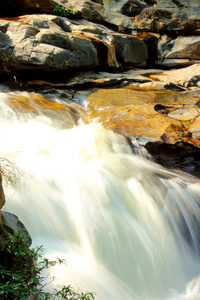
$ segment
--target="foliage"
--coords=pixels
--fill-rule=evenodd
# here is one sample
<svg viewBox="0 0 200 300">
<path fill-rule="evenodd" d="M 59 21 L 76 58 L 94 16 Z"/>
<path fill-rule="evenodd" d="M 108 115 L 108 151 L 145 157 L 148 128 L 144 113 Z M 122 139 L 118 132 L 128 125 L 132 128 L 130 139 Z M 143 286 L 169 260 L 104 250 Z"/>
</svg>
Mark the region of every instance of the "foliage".
<svg viewBox="0 0 200 300">
<path fill-rule="evenodd" d="M 48 292 L 44 292 L 44 287 L 49 283 L 44 283 L 47 278 L 42 276 L 42 271 L 58 264 L 66 263 L 61 259 L 57 259 L 52 261 L 42 257 L 42 246 L 35 249 L 30 249 L 27 245 L 26 241 L 28 237 L 21 232 L 14 235 L 8 234 L 0 237 L 4 241 L 0 250 L 0 300 L 26 300 L 29 296 L 34 296 L 38 299 L 42 300 L 55 299 L 80 300 L 90 300 L 94 299 L 93 294 L 89 292 L 85 294 L 83 293 L 78 293 L 73 290 L 70 285 L 66 286 L 62 286 L 50 293 Z M 51 283 L 54 279 L 53 277 L 50 281 Z M 38 258 L 40 258 L 40 262 L 38 262 Z"/>
<path fill-rule="evenodd" d="M 58 4 L 56 4 L 55 8 L 53 10 L 54 13 L 59 16 L 66 17 L 74 16 L 78 14 L 78 11 L 68 8 L 66 8 Z"/>
</svg>

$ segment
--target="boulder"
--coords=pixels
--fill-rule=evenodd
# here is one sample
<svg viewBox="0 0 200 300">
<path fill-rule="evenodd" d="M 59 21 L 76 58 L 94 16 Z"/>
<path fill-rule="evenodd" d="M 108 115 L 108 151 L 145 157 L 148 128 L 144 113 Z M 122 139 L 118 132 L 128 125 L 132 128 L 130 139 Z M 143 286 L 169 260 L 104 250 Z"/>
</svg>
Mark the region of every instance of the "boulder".
<svg viewBox="0 0 200 300">
<path fill-rule="evenodd" d="M 177 8 L 190 7 L 199 7 L 200 5 L 199 0 L 189 0 L 191 1 L 185 0 L 157 0 L 157 5 L 160 7 L 173 7 Z"/>
<path fill-rule="evenodd" d="M 148 5 L 144 2 L 143 2 L 136 0 L 127 0 L 129 1 L 125 1 L 122 6 L 120 10 L 118 11 L 121 13 L 128 16 L 133 16 L 133 17 L 140 14 L 144 8 L 148 7 Z"/>
<path fill-rule="evenodd" d="M 197 86 L 200 84 L 200 63 L 195 63 L 197 64 L 194 64 L 185 68 L 172 70 L 165 71 L 161 74 L 155 74 L 150 77 L 155 80 L 159 80 L 168 84 L 172 82 L 177 85 L 184 87 L 188 87 Z"/>
<path fill-rule="evenodd" d="M 18 218 L 17 216 L 11 213 L 3 211 L 4 212 L 1 212 L 3 226 L 5 231 L 13 235 L 18 232 L 20 231 L 21 232 L 26 236 L 30 235 L 29 234 L 24 225 Z M 31 238 L 27 238 L 26 241 L 28 245 L 29 246 L 30 246 L 32 242 Z"/>
<path fill-rule="evenodd" d="M 143 40 L 147 47 L 147 59 L 146 61 L 147 67 L 151 68 L 155 66 L 155 62 L 159 61 L 158 60 L 158 43 L 160 36 L 161 35 L 153 33 L 145 32 L 137 32 L 135 36 L 140 39 Z"/>
<path fill-rule="evenodd" d="M 139 88 L 133 85 L 119 89 L 107 90 L 103 90 L 101 89 L 89 96 L 86 101 L 86 106 L 90 109 L 89 118 L 99 121 L 109 128 L 122 133 L 128 137 L 136 137 L 140 139 L 145 137 L 146 140 L 150 139 L 171 143 L 179 142 L 183 140 L 192 144 L 198 144 L 197 137 L 194 141 L 195 136 L 192 136 L 191 132 L 195 130 L 198 131 L 198 123 L 193 128 L 192 125 L 198 117 L 200 113 L 199 104 L 200 98 L 199 93 L 199 89 L 193 90 L 187 92 L 183 91 L 175 92 L 164 89 L 152 87 L 145 88 L 143 83 Z"/>
<path fill-rule="evenodd" d="M 156 112 L 155 108 L 154 108 L 157 103 L 168 104 L 173 103 L 178 96 L 184 101 L 182 97 L 176 92 L 166 91 L 165 89 L 161 90 L 138 88 L 134 86 L 130 86 L 119 89 L 105 90 L 100 89 L 95 93 L 92 94 L 87 98 L 86 103 L 87 108 L 91 110 L 89 113 L 89 119 L 94 120 L 101 123 L 108 128 L 118 132 L 130 138 L 136 137 L 137 139 L 142 140 L 141 139 L 158 141 L 167 127 L 173 124 L 177 126 L 181 126 L 181 121 L 175 118 L 171 118 L 166 115 Z"/>
<path fill-rule="evenodd" d="M 102 0 L 55 0 L 32 0 L 34 1 L 26 0 L 18 0 L 14 1 L 8 0 L 2 0 L 0 6 L 0 16 L 6 17 L 9 16 L 19 16 L 23 14 L 32 14 L 36 13 L 53 14 L 56 5 L 58 4 L 66 8 L 76 11 L 78 16 L 97 23 L 103 23 L 113 28 L 121 30 L 132 30 L 133 26 L 134 18 L 128 18 L 127 16 L 123 16 L 121 13 L 110 11 L 105 10 Z M 70 16 L 73 18 L 73 14 Z"/>
<path fill-rule="evenodd" d="M 135 37 L 117 33 L 101 25 L 99 27 L 88 21 L 78 20 L 74 22 L 66 18 L 50 15 L 28 15 L 20 18 L 16 21 L 10 20 L 0 20 L 0 62 L 1 70 L 0 74 L 3 75 L 8 72 L 29 71 L 39 71 L 81 70 L 100 68 L 115 68 L 119 67 L 118 62 L 129 66 L 144 64 L 147 58 L 147 51 L 145 43 L 141 40 Z"/>
<path fill-rule="evenodd" d="M 113 44 L 116 50 L 116 54 L 118 61 L 119 61 L 124 65 L 139 65 L 143 63 L 145 64 L 147 59 L 148 54 L 147 52 L 147 48 L 144 42 L 136 37 L 124 35 L 113 35 Z"/>
<path fill-rule="evenodd" d="M 93 2 L 90 0 L 68 0 L 70 1 L 63 0 L 62 3 L 63 6 L 70 9 L 75 10 L 80 12 L 82 18 L 97 23 L 101 23 L 113 29 L 121 31 L 127 30 L 131 31 L 134 27 L 133 25 L 134 21 L 134 18 L 129 17 L 125 16 L 120 13 L 108 10 L 105 9 L 105 7 L 97 3 Z"/>
<path fill-rule="evenodd" d="M 36 27 L 18 22 L 9 22 L 6 33 L 1 32 L 1 41 L 0 56 L 2 71 L 7 68 L 11 71 L 16 70 L 34 70 L 38 69 L 43 71 L 50 70 L 62 70 L 84 68 L 93 68 L 98 66 L 100 62 L 102 62 L 99 49 L 104 50 L 104 64 L 106 64 L 106 58 L 108 58 L 108 47 L 101 41 L 97 39 L 95 40 L 89 39 L 85 36 L 71 34 L 71 33 L 52 30 L 46 28 L 39 30 Z M 1 24 L 5 21 L 0 21 Z"/>
<path fill-rule="evenodd" d="M 154 32 L 163 34 L 167 34 L 173 37 L 175 36 L 192 33 L 191 32 L 200 28 L 200 7 L 192 8 L 182 8 L 182 9 L 154 7 L 146 8 L 141 12 L 139 22 L 135 23 L 134 26 L 135 30 L 150 32 Z"/>
<path fill-rule="evenodd" d="M 200 121 L 199 117 L 200 113 L 200 98 L 199 89 L 188 91 L 174 92 L 163 89 L 147 88 L 143 87 L 139 88 L 134 85 L 118 89 L 100 89 L 89 96 L 86 101 L 86 105 L 88 109 L 88 119 L 103 124 L 106 128 L 111 129 L 125 136 L 130 139 L 135 139 L 147 149 L 153 156 L 157 162 L 168 167 L 179 168 L 196 176 L 200 177 L 200 164 L 199 160 L 200 148 Z"/>
<path fill-rule="evenodd" d="M 134 65 L 138 65 L 146 61 L 147 57 L 147 48 L 143 40 L 132 35 L 128 35 L 120 33 L 120 34 L 114 31 L 109 29 L 102 25 L 93 23 L 87 20 L 83 19 L 70 21 L 66 19 L 62 18 L 62 23 L 57 21 L 59 20 L 53 21 L 58 24 L 63 28 L 68 28 L 68 30 L 74 33 L 78 34 L 83 33 L 87 36 L 94 37 L 104 41 L 109 47 L 110 44 L 110 57 L 114 56 L 112 57 L 113 62 L 113 66 L 117 56 L 117 60 L 122 64 Z M 33 24 L 32 22 L 30 23 L 30 19 L 26 20 L 29 24 Z M 113 49 L 116 54 L 116 58 L 113 52 Z M 117 65 L 115 63 L 115 68 Z"/>
<path fill-rule="evenodd" d="M 174 144 L 165 143 L 161 142 L 152 142 L 150 141 L 144 146 L 153 157 L 156 162 L 174 170 L 176 168 L 180 170 L 180 169 L 193 175 L 200 177 L 200 164 L 199 160 L 200 150 L 199 148 L 187 143 L 188 142 L 182 142 Z"/>
<path fill-rule="evenodd" d="M 165 35 L 163 35 L 160 39 L 158 45 L 158 59 L 157 64 L 161 65 L 165 65 L 169 67 L 170 63 L 174 62 L 174 67 L 176 61 L 177 66 L 185 65 L 185 66 L 193 64 L 197 62 L 198 60 L 200 63 L 200 37 L 198 36 L 181 36 L 175 39 L 172 38 Z"/>
</svg>

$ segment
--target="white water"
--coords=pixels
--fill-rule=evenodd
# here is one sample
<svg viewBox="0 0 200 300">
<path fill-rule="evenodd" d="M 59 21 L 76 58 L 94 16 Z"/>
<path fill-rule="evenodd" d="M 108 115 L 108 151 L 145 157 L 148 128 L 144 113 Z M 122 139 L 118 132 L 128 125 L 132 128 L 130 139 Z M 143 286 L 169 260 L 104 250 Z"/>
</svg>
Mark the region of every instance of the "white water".
<svg viewBox="0 0 200 300">
<path fill-rule="evenodd" d="M 0 155 L 12 159 L 23 171 L 23 182 L 17 190 L 5 187 L 6 201 L 5 210 L 16 214 L 25 225 L 32 237 L 34 246 L 43 244 L 46 251 L 46 256 L 54 258 L 66 258 L 67 266 L 53 268 L 51 276 L 56 273 L 57 283 L 70 284 L 77 290 L 95 292 L 97 300 L 110 300 L 151 299 L 155 300 L 174 299 L 200 299 L 200 230 L 200 181 L 190 176 L 168 171 L 138 155 L 134 155 L 123 137 L 104 129 L 99 125 L 81 125 L 69 130 L 62 130 L 56 126 L 56 122 L 44 116 L 18 116 L 2 102 L 7 96 L 1 92 L 0 125 Z"/>
</svg>

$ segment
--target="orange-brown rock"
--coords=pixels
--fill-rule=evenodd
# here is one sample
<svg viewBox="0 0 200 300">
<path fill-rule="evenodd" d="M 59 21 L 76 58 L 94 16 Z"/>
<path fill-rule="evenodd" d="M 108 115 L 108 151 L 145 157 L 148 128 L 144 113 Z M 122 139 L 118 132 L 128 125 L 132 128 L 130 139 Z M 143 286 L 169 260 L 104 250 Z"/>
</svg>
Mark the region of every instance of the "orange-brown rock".
<svg viewBox="0 0 200 300">
<path fill-rule="evenodd" d="M 199 108 L 195 104 L 197 100 L 196 96 L 190 96 L 183 92 L 175 92 L 163 90 L 144 90 L 129 86 L 121 89 L 100 89 L 96 92 L 92 94 L 87 98 L 86 105 L 90 110 L 89 115 L 89 119 L 103 124 L 107 128 L 112 129 L 129 137 L 146 137 L 147 139 L 160 140 L 162 136 L 168 140 L 170 139 L 174 141 L 180 140 L 184 138 L 188 141 L 191 137 L 188 129 L 191 125 L 193 120 L 199 115 Z M 168 107 L 173 108 L 166 111 L 156 111 L 155 106 L 161 103 L 163 107 Z M 186 110 L 188 104 L 189 109 Z M 191 111 L 191 105 L 193 109 Z"/>
<path fill-rule="evenodd" d="M 6 97 L 6 102 L 13 110 L 19 114 L 24 113 L 29 113 L 39 115 L 43 115 L 51 117 L 52 119 L 56 119 L 62 122 L 62 127 L 66 128 L 70 128 L 77 124 L 81 116 L 85 111 L 83 107 L 75 103 L 71 103 L 67 104 L 61 101 L 57 102 L 53 100 L 45 98 L 41 95 L 33 93 L 19 92 L 14 93 L 9 93 L 9 97 Z"/>
</svg>

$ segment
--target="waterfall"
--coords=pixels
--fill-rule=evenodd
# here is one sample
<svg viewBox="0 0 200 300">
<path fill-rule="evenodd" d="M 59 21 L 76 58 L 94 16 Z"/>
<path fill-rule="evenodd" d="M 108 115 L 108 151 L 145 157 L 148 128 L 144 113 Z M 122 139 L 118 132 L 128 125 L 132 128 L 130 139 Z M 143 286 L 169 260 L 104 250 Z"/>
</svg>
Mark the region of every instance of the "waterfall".
<svg viewBox="0 0 200 300">
<path fill-rule="evenodd" d="M 132 300 L 200 299 L 200 183 L 199 179 L 183 173 L 166 169 L 138 154 L 133 154 L 131 147 L 123 136 L 105 129 L 99 124 L 80 124 L 70 129 L 62 129 L 55 120 L 43 115 L 15 113 L 5 102 L 7 94 L 2 92 L 0 96 L 0 155 L 13 161 L 22 173 L 21 182 L 16 189 L 5 185 L 6 203 L 4 210 L 16 214 L 25 225 L 33 240 L 33 246 L 44 245 L 46 256 L 52 258 L 65 258 L 68 264 L 51 268 L 51 274 L 56 276 L 55 284 L 71 285 L 78 290 L 94 292 L 97 300 Z"/>
</svg>

